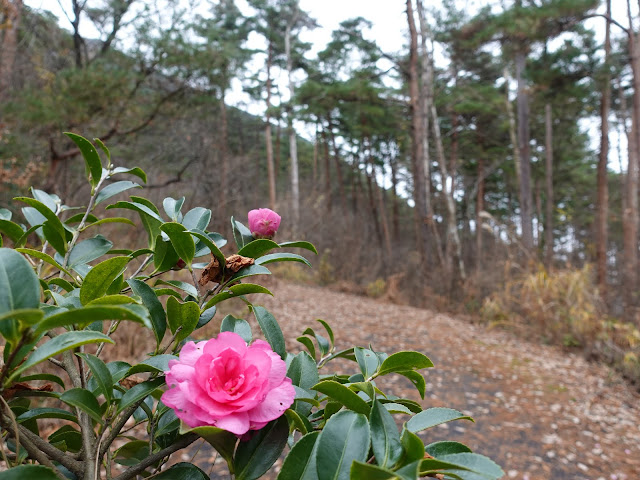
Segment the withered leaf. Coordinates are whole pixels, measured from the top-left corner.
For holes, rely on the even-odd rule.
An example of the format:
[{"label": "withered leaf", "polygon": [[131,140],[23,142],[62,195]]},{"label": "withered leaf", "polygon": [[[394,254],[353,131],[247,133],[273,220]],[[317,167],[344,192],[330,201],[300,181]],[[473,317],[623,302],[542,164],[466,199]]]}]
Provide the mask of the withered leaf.
[{"label": "withered leaf", "polygon": [[234,273],[238,272],[240,269],[254,264],[254,259],[235,254],[226,258],[226,269]]},{"label": "withered leaf", "polygon": [[206,285],[210,281],[218,283],[222,280],[222,270],[220,267],[220,263],[216,258],[212,256],[212,260],[210,262],[203,270],[200,278],[198,283],[202,286]]}]

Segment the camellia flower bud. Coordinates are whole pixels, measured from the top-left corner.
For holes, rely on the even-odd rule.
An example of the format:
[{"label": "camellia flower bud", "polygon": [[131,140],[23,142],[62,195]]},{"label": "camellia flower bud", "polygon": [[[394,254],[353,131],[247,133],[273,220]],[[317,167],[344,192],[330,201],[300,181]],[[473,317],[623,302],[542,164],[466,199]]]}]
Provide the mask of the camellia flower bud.
[{"label": "camellia flower bud", "polygon": [[259,209],[255,209],[248,212],[248,218],[249,228],[254,238],[264,238],[269,239],[273,238],[279,227],[280,226],[281,218],[276,212],[266,208]]}]

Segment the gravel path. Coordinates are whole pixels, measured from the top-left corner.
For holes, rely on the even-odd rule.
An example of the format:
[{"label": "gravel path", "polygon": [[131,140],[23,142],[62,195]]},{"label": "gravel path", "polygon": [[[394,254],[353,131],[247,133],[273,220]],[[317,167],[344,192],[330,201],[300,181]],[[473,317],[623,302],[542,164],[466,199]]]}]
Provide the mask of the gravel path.
[{"label": "gravel path", "polygon": [[[562,353],[559,349],[525,342],[505,332],[490,330],[444,315],[421,309],[384,303],[367,298],[311,287],[279,282],[270,286],[276,297],[259,301],[278,318],[287,338],[295,339],[318,318],[328,321],[335,331],[337,348],[372,344],[374,350],[391,352],[413,348],[427,354],[436,366],[426,372],[427,394],[422,403],[424,407],[444,406],[458,409],[472,416],[477,423],[455,422],[428,431],[428,442],[448,439],[463,442],[475,451],[489,456],[501,465],[509,478],[528,480],[640,480],[640,395],[606,367],[586,362],[580,355]],[[402,377],[392,376],[382,390],[420,400],[417,391]],[[211,468],[211,452],[203,447],[196,460],[206,472]],[[210,478],[225,478],[216,474],[219,470],[216,465]],[[287,347],[298,349],[295,340]]]}]

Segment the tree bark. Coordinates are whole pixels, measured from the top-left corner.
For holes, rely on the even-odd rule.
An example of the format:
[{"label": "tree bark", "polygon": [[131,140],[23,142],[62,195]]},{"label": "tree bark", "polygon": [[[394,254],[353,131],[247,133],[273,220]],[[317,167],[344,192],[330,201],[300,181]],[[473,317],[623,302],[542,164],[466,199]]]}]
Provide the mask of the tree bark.
[{"label": "tree bark", "polygon": [[484,191],[485,187],[484,170],[484,159],[482,155],[478,159],[477,173],[478,183],[476,201],[476,268],[477,272],[481,272],[483,261],[483,227],[482,229],[483,222],[482,213],[484,210]]},{"label": "tree bark", "polygon": [[220,154],[221,164],[220,179],[219,212],[219,218],[226,218],[226,208],[229,200],[228,195],[229,190],[228,186],[228,124],[227,113],[225,99],[225,90],[222,88],[220,103],[221,136],[220,147]]},{"label": "tree bark", "polygon": [[0,110],[4,103],[9,97],[9,93],[17,51],[17,46],[18,32],[23,6],[22,0],[15,0],[12,2],[7,2],[6,7],[6,23],[4,29],[4,34],[0,51]]},{"label": "tree bark", "polygon": [[276,187],[273,151],[270,110],[271,106],[271,87],[272,83],[271,74],[271,70],[273,59],[273,46],[270,40],[269,42],[267,60],[266,66],[267,74],[266,88],[267,92],[266,103],[266,109],[265,137],[266,143],[267,165],[269,192],[269,209],[276,210]]},{"label": "tree bark", "polygon": [[[521,176],[519,189],[520,199],[520,210],[522,241],[525,250],[530,252],[533,248],[532,207],[531,177],[530,154],[530,123],[529,102],[526,83],[524,76],[526,65],[525,45],[521,45],[515,57],[517,88],[517,95],[518,141],[520,156],[520,172]],[[518,4],[522,3],[518,0]]]},{"label": "tree bark", "polygon": [[[606,20],[605,31],[605,43],[604,47],[605,53],[604,61],[605,65],[605,74],[602,88],[600,109],[601,123],[600,151],[597,169],[597,196],[596,219],[596,261],[597,283],[602,295],[606,292],[607,278],[608,210],[609,201],[607,169],[610,146],[609,139],[609,116],[611,101],[611,79],[609,62],[611,49],[610,22]],[[607,0],[607,16],[611,17],[611,0]]]},{"label": "tree bark", "polygon": [[393,241],[396,242],[398,241],[400,235],[399,206],[399,202],[397,188],[397,159],[395,155],[390,158],[391,177],[392,187],[392,214],[393,236]]},{"label": "tree bark", "polygon": [[331,181],[330,163],[329,144],[325,127],[322,130],[322,135],[324,151],[325,177],[325,194],[327,205],[327,211],[330,213],[332,209]]},{"label": "tree bark", "polygon": [[291,51],[291,30],[297,19],[298,15],[297,7],[291,20],[287,25],[285,33],[285,53],[287,60],[288,86],[290,95],[287,115],[288,123],[291,170],[292,211],[292,221],[293,231],[296,232],[298,228],[300,213],[299,183],[298,160],[296,134],[293,124],[293,107],[292,103],[294,98],[295,92],[292,75],[293,69],[293,61]]},{"label": "tree bark", "polygon": [[340,205],[344,213],[347,211],[346,202],[346,195],[344,186],[344,182],[342,168],[342,163],[340,157],[339,151],[337,146],[335,134],[332,123],[331,116],[328,116],[327,119],[333,154],[334,163],[336,171],[337,176],[338,188],[340,199]]},{"label": "tree bark", "polygon": [[544,263],[548,272],[551,267],[553,258],[553,212],[554,208],[553,191],[553,174],[552,123],[552,113],[550,104],[545,104],[545,178],[546,188],[544,233],[545,235],[545,250]]},{"label": "tree bark", "polygon": [[415,23],[412,0],[406,0],[406,10],[410,35],[410,49],[408,78],[410,98],[410,115],[412,120],[411,129],[411,159],[413,183],[414,217],[417,247],[423,266],[426,266],[428,241],[427,240],[428,231],[426,222],[428,218],[426,204],[426,196],[424,162],[424,130],[419,88],[418,63],[417,33]]}]

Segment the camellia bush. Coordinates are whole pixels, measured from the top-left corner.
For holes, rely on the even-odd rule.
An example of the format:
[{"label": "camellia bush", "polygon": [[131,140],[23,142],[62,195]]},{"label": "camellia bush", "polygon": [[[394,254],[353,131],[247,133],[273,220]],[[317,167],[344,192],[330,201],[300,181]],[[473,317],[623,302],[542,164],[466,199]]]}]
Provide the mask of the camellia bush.
[{"label": "camellia bush", "polygon": [[[5,342],[0,373],[0,423],[2,434],[0,479],[42,480],[70,478],[127,480],[137,478],[204,480],[209,475],[192,463],[174,461],[171,457],[203,437],[226,462],[230,476],[239,480],[256,479],[271,471],[277,459],[284,458],[277,479],[415,479],[425,477],[476,480],[498,479],[504,473],[495,463],[458,442],[446,441],[425,444],[417,434],[444,422],[472,419],[449,408],[422,408],[418,402],[381,391],[376,379],[389,375],[403,375],[424,399],[425,383],[421,370],[434,366],[427,356],[416,351],[383,352],[357,345],[337,352],[331,327],[322,319],[302,333],[293,352],[288,352],[282,331],[272,313],[248,300],[245,295],[271,293],[252,279],[269,273],[268,264],[290,260],[310,265],[303,256],[281,250],[295,248],[317,253],[310,242],[274,242],[281,217],[267,208],[249,212],[248,227],[232,218],[234,253],[225,255],[220,249],[230,247],[222,236],[210,230],[211,211],[198,206],[182,214],[183,199],[165,198],[161,209],[140,195],[104,207],[113,196],[140,185],[117,177],[134,175],[146,183],[142,169],[115,167],[104,144],[68,133],[83,153],[91,193],[86,207],[66,207],[58,197],[33,188],[31,197],[14,198],[27,224],[13,221],[9,209],[0,209],[0,230],[5,245],[0,250],[0,332]],[[124,209],[136,212],[147,235],[147,245],[137,250],[119,248],[95,231],[97,226],[113,222],[136,224],[127,218],[103,215]],[[127,322],[128,334],[154,338],[155,349],[137,354],[141,361],[132,365],[121,360],[105,361],[100,356],[114,343],[113,334]],[[200,329],[212,320],[221,302],[237,297],[245,301],[261,332],[254,332],[247,320],[228,315],[221,319],[220,333],[212,338],[203,337]],[[43,418],[49,427],[41,430]]]}]

